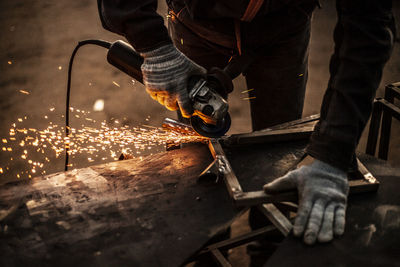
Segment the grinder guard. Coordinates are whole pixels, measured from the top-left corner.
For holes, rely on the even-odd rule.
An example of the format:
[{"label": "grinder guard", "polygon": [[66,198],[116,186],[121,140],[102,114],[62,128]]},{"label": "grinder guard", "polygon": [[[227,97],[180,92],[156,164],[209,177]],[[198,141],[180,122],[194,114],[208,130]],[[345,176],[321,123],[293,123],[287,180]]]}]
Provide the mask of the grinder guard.
[{"label": "grinder guard", "polygon": [[213,138],[222,136],[229,130],[231,121],[228,112],[228,102],[217,92],[224,90],[223,86],[219,83],[214,82],[210,83],[209,80],[199,76],[192,76],[188,83],[189,93],[189,97],[193,103],[194,113],[190,120],[192,125],[196,132],[204,136]]},{"label": "grinder guard", "polygon": [[206,137],[212,138],[216,138],[224,135],[229,129],[231,125],[231,118],[229,114],[230,113],[226,113],[225,117],[219,121],[215,124],[208,124],[203,121],[200,117],[195,115],[190,118],[190,122],[194,130],[199,134]]}]

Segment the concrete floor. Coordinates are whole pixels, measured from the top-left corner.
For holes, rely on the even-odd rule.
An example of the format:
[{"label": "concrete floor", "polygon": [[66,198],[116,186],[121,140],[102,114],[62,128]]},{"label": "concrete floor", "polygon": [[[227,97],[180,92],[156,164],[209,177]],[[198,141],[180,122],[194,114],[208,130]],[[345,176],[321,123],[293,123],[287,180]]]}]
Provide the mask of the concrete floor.
[{"label": "concrete floor", "polygon": [[[0,4],[0,83],[0,138],[8,137],[10,125],[26,115],[28,119],[23,121],[24,127],[41,129],[46,128],[50,119],[54,123],[63,124],[62,114],[64,110],[66,83],[66,71],[70,55],[77,42],[84,39],[98,38],[112,41],[122,38],[103,29],[98,18],[96,2],[91,0],[67,1],[2,0]],[[127,125],[137,125],[143,123],[159,126],[165,117],[175,117],[175,113],[166,110],[147,95],[142,85],[132,83],[132,79],[106,63],[104,49],[93,47],[84,47],[78,55],[74,65],[71,102],[73,107],[91,111],[96,100],[101,99],[105,101],[104,111],[92,112],[91,117],[99,121],[105,120],[109,122],[114,118],[122,119]],[[310,72],[304,111],[304,116],[318,113],[323,94],[329,77],[328,62],[333,49],[332,34],[336,19],[333,0],[325,0],[322,8],[314,13],[310,51]],[[246,89],[243,77],[234,80],[236,90],[230,98],[230,111],[233,119],[231,133],[246,132],[250,131],[249,104],[240,92]],[[17,148],[10,152],[0,151],[0,167],[9,166],[9,170],[0,176],[0,184],[17,179],[15,174],[26,168],[24,161],[18,159],[22,152],[22,148]],[[392,56],[385,69],[383,78],[377,94],[382,97],[384,84],[400,81],[400,47],[397,42]],[[400,165],[400,123],[394,122],[389,160],[393,164]],[[62,171],[64,162],[62,157],[58,159],[49,154],[51,163],[45,167],[48,173]],[[100,161],[89,162],[83,158],[78,157],[72,161],[77,168],[99,163]],[[400,3],[395,1],[395,16],[400,20]],[[234,262],[242,266],[243,254],[236,254]],[[365,151],[365,133],[364,133],[358,150]],[[161,14],[166,14],[165,4],[161,3],[159,8]],[[71,124],[77,128],[80,120],[72,119]],[[53,114],[48,110],[52,107],[56,108]],[[20,90],[27,91],[29,95],[20,92]],[[49,115],[48,121],[43,117]],[[15,159],[10,162],[10,156]]]}]

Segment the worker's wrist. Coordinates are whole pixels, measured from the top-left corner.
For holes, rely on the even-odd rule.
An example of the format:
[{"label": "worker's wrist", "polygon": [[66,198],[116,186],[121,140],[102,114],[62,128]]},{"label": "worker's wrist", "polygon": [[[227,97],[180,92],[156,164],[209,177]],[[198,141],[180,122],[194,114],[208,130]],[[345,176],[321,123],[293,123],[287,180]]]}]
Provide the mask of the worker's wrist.
[{"label": "worker's wrist", "polygon": [[339,168],[336,167],[330,164],[320,160],[316,159],[314,159],[314,161],[309,165],[313,168],[315,168],[323,172],[328,173],[329,173],[336,176],[336,177],[340,177],[344,179],[347,177],[347,173]]},{"label": "worker's wrist", "polygon": [[326,162],[323,160],[321,160],[310,155],[307,155],[297,166],[298,168],[302,166],[310,166],[314,168],[316,168],[324,172],[328,172],[332,174],[346,177],[347,175],[346,171],[336,167],[328,162]]},{"label": "worker's wrist", "polygon": [[325,134],[321,134],[317,128],[312,135],[309,143],[306,149],[306,153],[316,159],[320,160],[338,168],[346,172],[352,167],[352,163],[355,151],[354,145],[342,141],[331,137]]}]

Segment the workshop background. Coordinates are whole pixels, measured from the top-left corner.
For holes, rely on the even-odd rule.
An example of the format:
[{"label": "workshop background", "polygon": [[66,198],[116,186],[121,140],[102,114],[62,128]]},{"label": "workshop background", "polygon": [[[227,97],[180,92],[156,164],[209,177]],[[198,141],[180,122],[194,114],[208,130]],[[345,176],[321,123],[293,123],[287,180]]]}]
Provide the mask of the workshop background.
[{"label": "workshop background", "polygon": [[[96,1],[90,0],[69,1],[65,0],[56,1],[44,0],[40,1],[26,0],[0,1],[0,131],[1,146],[0,155],[0,184],[17,179],[27,179],[28,175],[34,176],[27,165],[35,163],[45,165],[40,169],[50,173],[63,170],[65,157],[61,153],[57,159],[53,150],[48,149],[36,154],[29,155],[30,164],[24,155],[25,147],[21,146],[18,139],[13,143],[8,140],[13,123],[29,133],[46,129],[50,125],[58,125],[59,130],[64,124],[64,117],[68,62],[73,49],[78,41],[85,39],[102,39],[111,41],[122,38],[103,29],[98,16]],[[71,106],[78,109],[92,112],[83,114],[78,118],[72,114],[71,126],[79,129],[83,125],[82,120],[88,125],[91,120],[104,121],[112,126],[116,120],[130,126],[145,125],[160,126],[165,117],[176,117],[175,112],[168,111],[149,97],[141,84],[133,82],[131,78],[108,64],[105,49],[88,45],[79,51],[73,69]],[[328,65],[333,49],[332,33],[336,21],[335,0],[322,1],[323,8],[316,10],[313,20],[310,50],[310,71],[304,111],[304,116],[318,113],[329,76]],[[243,92],[246,88],[243,77],[239,77],[235,82],[235,91],[230,97],[230,111],[233,121],[230,133],[247,132],[251,131],[249,108],[249,101]],[[397,41],[390,60],[386,66],[381,84],[377,94],[382,97],[385,84],[400,81],[400,47]],[[394,121],[392,131],[389,160],[392,164],[400,165],[400,122]],[[110,161],[112,158],[101,155],[91,159],[86,155],[77,155],[71,159],[72,168],[78,168]],[[167,13],[165,2],[160,0],[159,11],[165,18]],[[394,1],[396,18],[400,21],[400,2]],[[163,147],[157,147],[147,151],[142,151],[140,155],[162,151]],[[360,152],[365,150],[366,136],[364,132],[359,148]],[[108,154],[109,150],[99,153]]]},{"label": "workshop background", "polygon": [[[50,173],[64,170],[64,157],[62,153],[58,158],[52,149],[48,148],[42,152],[25,155],[26,146],[21,146],[20,139],[10,142],[10,128],[16,128],[22,131],[18,136],[24,136],[24,130],[33,135],[39,130],[48,129],[49,125],[58,125],[59,131],[64,124],[64,117],[68,61],[77,42],[84,39],[102,39],[112,41],[122,38],[103,29],[98,16],[96,1],[92,0],[69,1],[2,0],[0,4],[0,144],[0,184],[19,179],[28,179],[28,175],[34,176],[29,165],[36,162],[45,164],[42,169]],[[106,121],[106,125],[114,125],[116,120],[130,126],[147,125],[160,126],[165,117],[176,117],[175,113],[168,111],[149,97],[142,86],[107,63],[105,49],[88,45],[79,51],[73,68],[71,104],[74,108],[92,112],[88,114],[78,113],[83,117],[77,118],[72,112],[71,126],[80,129],[83,123],[89,126],[93,119],[99,122]],[[314,12],[310,50],[309,79],[304,110],[304,116],[318,113],[323,95],[329,78],[328,65],[333,49],[333,29],[336,22],[335,0],[322,1],[323,8]],[[230,133],[249,132],[251,128],[249,109],[249,101],[242,92],[247,89],[242,76],[235,80],[235,91],[230,97],[230,111],[233,121]],[[390,60],[386,66],[383,77],[377,96],[383,96],[384,84],[400,81],[400,46],[397,42]],[[103,151],[94,158],[88,158],[87,154],[78,155],[71,159],[72,168],[79,168],[110,161],[109,151]],[[394,120],[389,156],[389,161],[394,165],[400,166],[400,122]],[[246,266],[248,262],[244,247],[230,256],[230,260],[237,266]],[[234,236],[247,230],[245,214],[240,220],[234,223],[232,230]],[[394,10],[398,26],[400,21],[400,1],[393,1],[395,6]],[[147,151],[141,151],[141,155],[163,151],[163,147],[159,146]],[[166,17],[166,4],[160,0],[159,13]],[[365,131],[358,149],[365,152],[366,135]]]}]

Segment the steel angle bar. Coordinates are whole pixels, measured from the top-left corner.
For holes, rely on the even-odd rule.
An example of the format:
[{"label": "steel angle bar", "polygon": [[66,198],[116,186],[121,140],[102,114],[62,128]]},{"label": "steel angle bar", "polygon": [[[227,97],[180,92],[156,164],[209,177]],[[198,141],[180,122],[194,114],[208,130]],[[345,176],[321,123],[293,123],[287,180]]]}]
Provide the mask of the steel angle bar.
[{"label": "steel angle bar", "polygon": [[394,103],[394,100],[395,98],[400,99],[400,82],[398,82],[396,83],[390,84],[385,87],[385,100],[390,101],[388,102]]},{"label": "steel angle bar", "polygon": [[311,135],[314,129],[314,126],[306,126],[302,127],[289,129],[280,129],[268,131],[258,131],[250,133],[240,134],[236,134],[226,137],[220,139],[226,145],[239,145],[250,144],[271,143],[288,141],[292,141],[308,139]]},{"label": "steel angle bar", "polygon": [[208,246],[204,249],[200,251],[198,255],[201,255],[205,253],[208,253],[215,249],[224,250],[226,250],[234,248],[245,244],[259,239],[268,233],[276,229],[277,228],[273,225],[269,225],[264,227],[242,235],[232,238],[215,243]]},{"label": "steel angle bar", "polygon": [[210,251],[216,263],[220,265],[218,266],[225,267],[230,267],[232,266],[229,262],[220,251],[219,249],[214,249]]},{"label": "steel angle bar", "polygon": [[395,105],[384,99],[377,99],[377,101],[382,107],[383,111],[389,113],[390,115],[398,120],[400,120],[400,107],[398,107]]},{"label": "steel angle bar", "polygon": [[277,125],[259,131],[268,131],[282,129],[288,128],[302,124],[304,124],[315,121],[316,123],[320,118],[320,114],[316,114],[303,118],[297,120],[291,121]]},{"label": "steel angle bar", "polygon": [[366,154],[372,155],[373,156],[375,155],[378,138],[379,133],[379,129],[381,121],[382,111],[382,107],[377,100],[374,100],[371,118],[370,123],[370,127],[369,129],[367,142],[366,149]]},{"label": "steel angle bar", "polygon": [[[382,119],[381,131],[379,147],[378,157],[382,159],[387,160],[389,147],[391,128],[392,120],[392,115],[384,110],[383,112]],[[385,87],[385,94],[384,99],[390,103],[393,104],[395,103],[395,99],[400,99],[400,82],[398,83],[390,84]]]},{"label": "steel angle bar", "polygon": [[219,172],[218,167],[218,160],[216,159],[214,159],[212,163],[199,175],[199,179],[202,180],[210,180],[215,179],[216,183],[221,175]]},{"label": "steel angle bar", "polygon": [[285,211],[293,212],[297,212],[298,208],[298,205],[296,203],[290,202],[286,202],[287,201],[283,202],[278,202],[273,204],[279,209]]},{"label": "steel angle bar", "polygon": [[391,133],[392,115],[387,112],[383,111],[382,117],[381,128],[380,140],[379,143],[378,158],[386,160],[388,159],[389,147]]},{"label": "steel angle bar", "polygon": [[[377,98],[374,103],[369,132],[367,144],[366,153],[371,155],[375,155],[376,148],[379,134],[379,129],[381,122],[381,116],[382,118],[382,123],[380,139],[379,152],[379,158],[386,159],[388,154],[389,146],[391,125],[392,117],[397,118],[395,119],[400,120],[400,108],[393,104],[394,98],[398,96],[397,94],[400,90],[396,88],[397,90],[395,94],[387,93],[389,101],[381,98]],[[392,91],[390,88],[388,91]]]},{"label": "steel angle bar", "polygon": [[291,191],[274,195],[270,195],[265,193],[265,192],[261,190],[259,191],[254,191],[244,192],[240,195],[236,197],[235,202],[236,206],[240,207],[244,207],[258,205],[264,203],[275,203],[284,201],[287,202],[297,202],[298,200],[298,196],[296,191]]},{"label": "steel angle bar", "polygon": [[374,156],[375,154],[379,133],[379,126],[380,128],[382,113],[383,115],[381,132],[380,139],[381,137],[380,143],[378,157],[386,160],[388,155],[390,137],[391,123],[391,118],[393,117],[400,121],[400,108],[386,100],[381,98],[376,98],[374,103],[369,132],[367,144],[366,153]]},{"label": "steel angle bar", "polygon": [[210,139],[208,144],[211,153],[214,158],[215,167],[213,168],[218,170],[218,174],[223,176],[229,195],[231,196],[234,202],[236,202],[236,198],[244,193],[239,182],[229,162],[221,145],[217,139]]},{"label": "steel angle bar", "polygon": [[378,190],[379,186],[379,182],[372,174],[361,162],[357,157],[358,170],[355,174],[356,177],[352,177],[357,179],[354,180],[350,179],[349,181],[349,185],[350,189],[349,192],[350,194],[354,194],[370,192],[375,192]]},{"label": "steel angle bar", "polygon": [[[380,141],[379,146],[378,157],[387,161],[388,157],[389,147],[391,132],[392,117],[394,117],[398,120],[400,120],[400,108],[395,105],[394,102],[395,95],[392,93],[386,93],[386,97],[389,99],[383,99],[379,100],[379,104],[380,102],[383,106],[382,122],[381,127]],[[391,87],[387,88],[387,92],[393,92]]]},{"label": "steel angle bar", "polygon": [[358,172],[362,177],[359,177],[365,179],[367,182],[372,183],[377,183],[379,184],[378,180],[373,176],[365,166],[366,165],[363,165],[361,161],[357,158]]},{"label": "steel angle bar", "polygon": [[293,227],[292,223],[286,217],[274,204],[268,203],[270,204],[267,204],[259,205],[258,208],[269,220],[285,237],[289,234]]},{"label": "steel angle bar", "polygon": [[193,135],[198,136],[199,134],[195,132],[191,125],[186,124],[182,122],[180,122],[170,118],[165,118],[162,124],[162,128],[171,131],[180,133],[184,135]]}]

